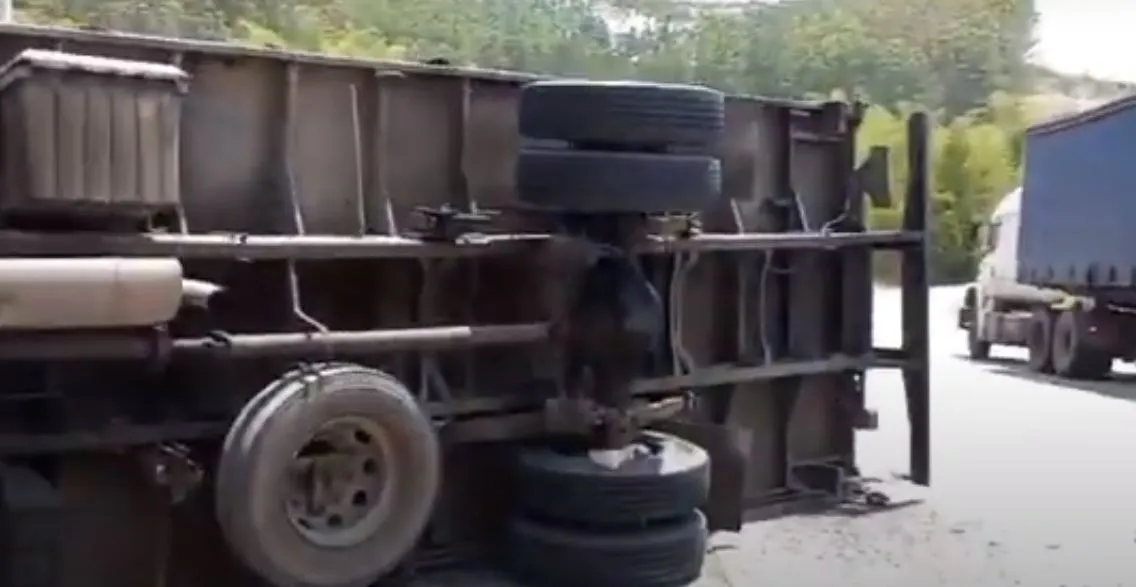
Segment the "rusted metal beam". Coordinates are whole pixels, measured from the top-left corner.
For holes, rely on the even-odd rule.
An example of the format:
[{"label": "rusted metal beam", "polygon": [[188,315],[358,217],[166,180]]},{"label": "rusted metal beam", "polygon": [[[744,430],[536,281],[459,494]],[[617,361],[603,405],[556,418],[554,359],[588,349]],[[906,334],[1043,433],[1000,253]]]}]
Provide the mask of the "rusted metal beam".
[{"label": "rusted metal beam", "polygon": [[147,360],[189,356],[226,358],[271,357],[326,357],[344,354],[360,354],[415,351],[430,351],[540,342],[548,339],[548,325],[544,323],[499,325],[470,325],[378,330],[239,334],[219,334],[211,337],[168,339],[155,332],[98,333],[46,332],[0,335],[0,359],[29,361],[46,360]]},{"label": "rusted metal beam", "polygon": [[361,331],[242,334],[194,339],[178,339],[173,341],[172,350],[173,355],[203,355],[230,358],[268,356],[308,356],[315,353],[343,354],[416,351],[429,351],[539,342],[548,339],[548,325],[543,323],[472,326],[449,326]]},{"label": "rusted metal beam", "polygon": [[[15,231],[0,231],[0,256],[86,256],[165,257],[246,260],[311,260],[388,258],[447,258],[532,253],[535,247],[554,238],[546,234],[473,235],[453,243],[435,242],[403,237],[379,235],[357,236],[207,234],[52,234]],[[798,232],[789,233],[704,234],[688,238],[655,238],[639,247],[638,252],[645,254],[684,252],[787,250],[834,250],[851,247],[902,248],[920,243],[922,238],[919,232],[901,231],[872,231],[851,233]]]},{"label": "rusted metal beam", "polygon": [[[109,429],[58,433],[0,433],[0,454],[9,455],[56,453],[79,451],[98,451],[129,446],[140,446],[169,441],[209,438],[223,435],[229,427],[229,421],[212,421],[151,424],[118,424]],[[528,393],[509,396],[475,397],[445,401],[428,402],[423,406],[431,416],[441,418],[468,417],[446,425],[448,438],[463,441],[487,441],[539,435],[544,432],[545,417],[540,411],[544,398],[537,394]],[[640,396],[661,392],[719,385],[721,381],[734,382],[797,376],[870,368],[902,368],[906,363],[897,351],[884,358],[872,355],[809,361],[787,361],[772,365],[752,367],[722,365],[700,370],[690,375],[642,379],[635,383],[635,393]],[[117,343],[102,335],[90,339],[110,349]],[[15,348],[14,339],[8,339],[11,345],[0,341],[0,358],[8,359],[3,353]],[[148,349],[142,338],[137,338],[139,349]],[[500,414],[505,411],[516,412],[511,414]],[[535,336],[535,329],[528,334]]]},{"label": "rusted metal beam", "polygon": [[[733,385],[763,380],[852,371],[874,368],[901,369],[906,363],[901,352],[890,349],[878,349],[879,355],[875,353],[857,357],[837,356],[829,359],[811,360],[788,360],[761,366],[726,364],[701,368],[691,374],[639,379],[633,385],[633,393],[638,396],[724,385]],[[426,403],[427,408],[434,416],[467,416],[498,411],[515,411],[533,409],[538,406],[545,396],[539,393],[526,392],[519,394],[491,396],[463,393],[469,397]]]},{"label": "rusted metal beam", "polygon": [[886,360],[870,355],[856,357],[840,355],[834,355],[828,358],[813,360],[794,360],[780,361],[766,365],[747,366],[733,365],[720,365],[701,368],[689,374],[646,379],[641,379],[634,384],[634,393],[647,393],[690,388],[709,387],[724,385],[736,385],[760,380],[854,371],[877,367],[900,367],[902,363]]},{"label": "rusted metal beam", "polygon": [[[854,357],[836,356],[831,358],[807,361],[787,361],[772,365],[758,366],[719,365],[701,369],[691,374],[655,378],[639,379],[633,386],[634,394],[639,395],[745,383],[765,379],[779,379],[820,374],[862,370],[874,367],[899,368],[906,366],[905,362],[893,359],[882,359],[872,356]],[[445,424],[447,439],[454,442],[497,441],[522,437],[533,437],[546,432],[544,415],[538,411],[496,415],[491,412],[507,410],[539,410],[542,398],[531,395],[521,397],[490,397],[429,403],[428,408],[432,415],[446,417],[461,416],[464,410],[481,412],[485,415]]]}]

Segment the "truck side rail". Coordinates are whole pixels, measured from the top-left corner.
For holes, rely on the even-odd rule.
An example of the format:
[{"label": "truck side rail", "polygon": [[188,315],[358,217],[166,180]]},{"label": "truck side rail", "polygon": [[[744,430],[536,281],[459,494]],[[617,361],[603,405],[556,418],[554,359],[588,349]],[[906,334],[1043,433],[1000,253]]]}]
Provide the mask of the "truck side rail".
[{"label": "truck side rail", "polygon": [[[375,235],[361,236],[216,234],[55,234],[0,229],[0,256],[90,256],[159,257],[170,256],[188,259],[296,260],[337,258],[341,259],[456,258],[526,253],[554,238],[549,234],[463,235],[451,242],[439,242],[411,237]],[[638,252],[645,254],[663,254],[679,252],[746,252],[773,250],[833,250],[849,247],[865,247],[881,249],[900,249],[922,245],[922,232],[907,230],[883,230],[866,232],[818,232],[727,234],[704,234],[687,237],[656,237]]]}]

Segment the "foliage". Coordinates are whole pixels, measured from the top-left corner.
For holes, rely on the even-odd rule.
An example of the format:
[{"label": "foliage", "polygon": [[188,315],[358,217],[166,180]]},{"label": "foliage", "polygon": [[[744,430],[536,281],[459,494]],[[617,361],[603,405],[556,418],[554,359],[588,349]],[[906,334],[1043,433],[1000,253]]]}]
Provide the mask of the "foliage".
[{"label": "foliage", "polygon": [[[935,113],[940,122],[935,134],[935,268],[941,278],[964,278],[972,268],[974,247],[967,226],[1019,180],[1024,126],[1035,117],[1018,97],[1030,91],[1038,72],[1025,61],[1033,42],[1034,0],[561,0],[17,0],[18,17],[25,21],[96,27],[239,42],[378,58],[446,59],[454,63],[598,78],[635,78],[703,83],[733,92],[783,97],[848,96],[875,102],[862,127],[862,145],[881,144],[893,147],[893,193],[901,194],[905,175],[903,114],[915,103]],[[871,221],[878,226],[896,226],[902,202],[895,209],[871,211]]]},{"label": "foliage", "polygon": [[[972,227],[992,210],[1000,198],[1020,182],[1020,143],[1025,127],[1031,121],[1024,113],[1008,114],[999,109],[1007,108],[1000,100],[992,100],[991,104],[939,125],[933,131],[932,154],[934,241],[932,259],[935,276],[939,281],[956,281],[970,278],[975,264],[977,245]],[[908,171],[903,157],[906,147],[904,118],[875,106],[867,113],[861,132],[862,149],[870,144],[882,144],[892,149],[893,193],[902,194]],[[870,210],[870,222],[880,228],[898,228],[902,214],[902,201],[893,208]],[[886,276],[894,273],[894,267],[883,267]]]}]

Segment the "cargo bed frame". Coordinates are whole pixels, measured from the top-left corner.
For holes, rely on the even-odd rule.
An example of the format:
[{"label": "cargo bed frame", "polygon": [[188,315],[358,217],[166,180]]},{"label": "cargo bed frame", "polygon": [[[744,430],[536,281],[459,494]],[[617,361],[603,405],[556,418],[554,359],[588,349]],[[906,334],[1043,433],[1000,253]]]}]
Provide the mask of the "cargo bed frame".
[{"label": "cargo bed frame", "polygon": [[[205,318],[191,314],[164,328],[77,332],[0,332],[0,369],[12,384],[0,397],[0,461],[34,467],[57,491],[60,569],[93,585],[152,585],[157,562],[178,586],[244,577],[225,552],[211,517],[208,490],[172,505],[137,468],[138,456],[166,446],[187,447],[209,480],[212,455],[241,404],[295,361],[355,359],[381,366],[415,388],[447,448],[446,486],[415,571],[469,561],[510,502],[502,487],[511,446],[549,433],[547,403],[558,391],[547,377],[549,318],[522,293],[541,286],[559,240],[511,194],[509,160],[517,145],[511,114],[517,88],[535,76],[408,63],[361,61],[204,42],[0,24],[0,61],[30,47],[176,65],[191,74],[180,124],[180,195],[175,212],[158,218],[147,232],[67,230],[25,222],[0,226],[0,257],[177,257],[189,276],[221,285],[227,294]],[[861,106],[730,97],[723,158],[725,202],[691,226],[683,219],[662,219],[640,251],[658,288],[670,298],[671,332],[693,357],[693,367],[676,369],[665,353],[633,386],[636,397],[656,404],[681,399],[678,416],[658,425],[705,446],[714,461],[712,493],[706,512],[714,529],[730,530],[795,503],[839,500],[856,470],[854,429],[875,426],[864,402],[865,372],[878,368],[902,371],[910,424],[910,477],[918,485],[930,483],[928,319],[928,119],[917,113],[908,120],[908,182],[901,230],[866,230],[864,195],[888,158],[878,156],[857,170],[855,142]],[[872,345],[872,251],[894,251],[901,260],[903,345],[897,349]],[[670,295],[678,268],[687,276],[683,291]]]}]

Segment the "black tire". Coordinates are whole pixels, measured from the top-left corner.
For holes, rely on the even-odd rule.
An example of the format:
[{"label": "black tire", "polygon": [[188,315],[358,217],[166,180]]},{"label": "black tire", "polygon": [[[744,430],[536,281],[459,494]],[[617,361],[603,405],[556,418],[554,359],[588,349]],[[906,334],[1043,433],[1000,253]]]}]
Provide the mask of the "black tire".
[{"label": "black tire", "polygon": [[705,209],[718,200],[721,192],[721,171],[719,162],[711,157],[687,155],[666,155],[637,153],[538,149],[524,149],[519,154],[516,166],[516,187],[520,201],[537,207],[563,211],[589,213],[642,213],[697,212]]},{"label": "black tire", "polygon": [[1093,347],[1087,339],[1089,326],[1087,316],[1079,310],[1067,310],[1060,313],[1054,325],[1053,334],[1053,363],[1054,371],[1057,375],[1071,379],[1096,380],[1106,378],[1111,370],[1112,357],[1104,351]]},{"label": "black tire", "polygon": [[[228,433],[218,467],[216,485],[217,516],[224,536],[237,556],[252,570],[276,587],[356,587],[372,583],[394,567],[414,548],[432,513],[441,478],[441,449],[432,424],[408,390],[393,377],[373,369],[343,364],[323,364],[288,373],[265,388],[247,404]],[[382,429],[385,453],[390,460],[386,468],[387,480],[380,529],[362,537],[358,543],[333,548],[306,540],[284,514],[286,468],[320,425],[338,418],[364,419]]]},{"label": "black tire", "polygon": [[700,147],[703,152],[711,151],[720,142],[724,127],[725,98],[722,93],[705,87],[632,82],[604,82],[560,80],[531,83],[525,87],[520,98],[518,128],[522,136],[537,139],[559,140],[579,144],[593,144],[635,147],[658,147],[677,146]]},{"label": "black tire", "polygon": [[1043,308],[1039,308],[1034,311],[1030,319],[1026,338],[1028,353],[1027,365],[1031,371],[1039,373],[1053,373],[1053,356],[1052,352],[1054,317],[1050,310]]},{"label": "black tire", "polygon": [[231,496],[234,490],[229,488],[239,475],[229,469],[243,464],[242,459],[225,457],[238,455],[244,450],[239,445],[245,438],[244,431],[248,429],[251,420],[263,414],[265,405],[276,399],[279,391],[287,384],[301,379],[307,374],[324,372],[328,370],[351,367],[350,363],[328,362],[304,366],[287,372],[278,378],[250,399],[243,407],[231,424],[223,443],[216,476],[216,491],[217,497],[215,505],[218,520],[227,518],[231,501],[220,496]]},{"label": "black tire", "polygon": [[970,307],[971,314],[967,330],[968,353],[968,357],[973,360],[985,360],[989,358],[991,346],[990,342],[981,340],[979,331],[978,314],[979,310],[976,304]]},{"label": "black tire", "polygon": [[700,447],[676,436],[650,431],[642,433],[652,452],[613,469],[595,463],[584,453],[562,452],[549,448],[522,450],[518,462],[518,499],[523,510],[535,516],[575,524],[599,527],[640,526],[647,522],[682,518],[706,502],[710,485],[710,463],[708,454]]},{"label": "black tire", "polygon": [[524,583],[542,587],[684,587],[696,581],[700,575],[707,548],[706,520],[698,511],[680,520],[623,532],[605,532],[563,528],[520,517],[512,519],[508,527],[507,556],[512,572]]}]

